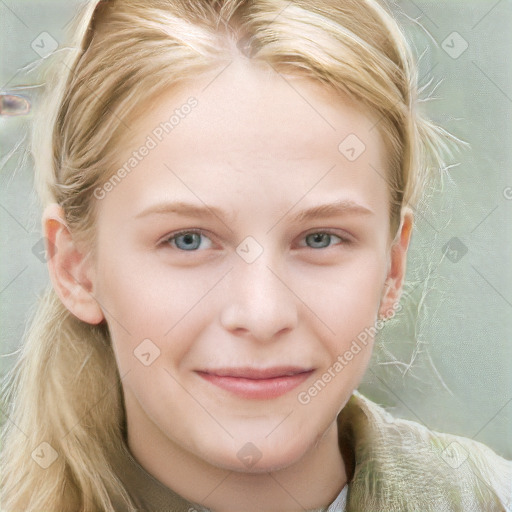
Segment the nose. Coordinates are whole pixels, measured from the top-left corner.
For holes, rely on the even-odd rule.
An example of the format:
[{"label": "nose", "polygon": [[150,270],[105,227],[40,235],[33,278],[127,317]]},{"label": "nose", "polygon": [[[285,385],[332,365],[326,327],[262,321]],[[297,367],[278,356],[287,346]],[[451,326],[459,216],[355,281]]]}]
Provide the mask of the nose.
[{"label": "nose", "polygon": [[255,262],[249,263],[240,258],[236,263],[227,283],[226,299],[221,314],[221,323],[225,329],[237,335],[262,343],[267,343],[275,341],[281,336],[295,329],[298,319],[297,302],[301,302],[292,291],[292,287],[280,274],[275,268],[275,259],[270,257],[269,251],[264,251]]}]

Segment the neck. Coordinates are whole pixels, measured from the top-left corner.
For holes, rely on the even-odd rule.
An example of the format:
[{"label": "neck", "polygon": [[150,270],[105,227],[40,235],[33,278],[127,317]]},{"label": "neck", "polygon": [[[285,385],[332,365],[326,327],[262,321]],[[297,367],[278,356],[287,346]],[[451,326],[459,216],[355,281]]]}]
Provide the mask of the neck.
[{"label": "neck", "polygon": [[338,444],[338,432],[336,420],[331,424],[327,430],[301,458],[290,465],[276,470],[261,472],[246,472],[226,470],[211,464],[172,442],[146,416],[139,408],[132,409],[133,413],[141,416],[137,418],[128,418],[128,447],[141,466],[163,484],[187,500],[217,512],[233,512],[241,510],[245,512],[299,512],[326,507],[335,499],[347,481],[345,466]]}]

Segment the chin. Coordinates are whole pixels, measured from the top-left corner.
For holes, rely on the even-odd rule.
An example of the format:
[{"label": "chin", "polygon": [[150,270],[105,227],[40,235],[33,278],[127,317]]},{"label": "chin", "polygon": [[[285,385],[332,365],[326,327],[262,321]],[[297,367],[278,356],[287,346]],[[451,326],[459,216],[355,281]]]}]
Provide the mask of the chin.
[{"label": "chin", "polygon": [[235,449],[231,446],[222,448],[216,445],[213,451],[205,449],[200,452],[203,459],[212,465],[222,469],[240,473],[251,474],[256,474],[272,472],[281,470],[291,466],[301,460],[308,450],[308,446],[302,438],[300,444],[285,445],[282,438],[280,439],[276,438],[273,443],[265,439],[260,442],[248,442]]}]

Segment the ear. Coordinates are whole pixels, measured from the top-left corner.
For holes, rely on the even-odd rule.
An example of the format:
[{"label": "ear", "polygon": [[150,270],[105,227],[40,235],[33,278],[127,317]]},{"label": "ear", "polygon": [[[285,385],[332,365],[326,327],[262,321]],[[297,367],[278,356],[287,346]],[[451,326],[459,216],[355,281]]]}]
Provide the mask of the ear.
[{"label": "ear", "polygon": [[56,203],[52,203],[45,208],[42,218],[42,225],[46,246],[46,256],[50,277],[54,288],[62,302],[68,310],[81,320],[90,324],[98,324],[105,319],[102,311],[93,295],[93,267],[87,256],[78,249],[67,226],[63,209]]},{"label": "ear", "polygon": [[403,283],[405,278],[406,269],[407,253],[412,232],[413,222],[413,214],[411,208],[403,207],[401,218],[401,223],[396,235],[391,244],[389,256],[388,272],[386,278],[385,285],[379,309],[379,317],[385,319],[389,317],[395,310],[401,296]]}]

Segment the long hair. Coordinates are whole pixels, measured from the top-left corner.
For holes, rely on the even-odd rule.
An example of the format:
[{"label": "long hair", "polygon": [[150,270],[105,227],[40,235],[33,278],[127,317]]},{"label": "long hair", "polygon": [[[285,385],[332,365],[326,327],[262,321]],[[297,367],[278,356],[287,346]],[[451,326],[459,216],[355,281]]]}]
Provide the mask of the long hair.
[{"label": "long hair", "polygon": [[[54,201],[62,206],[67,224],[75,238],[95,253],[95,201],[93,191],[104,184],[116,170],[116,149],[130,137],[130,121],[141,114],[158,94],[226,66],[236,55],[270,64],[278,73],[309,78],[359,101],[379,116],[377,128],[386,142],[389,158],[385,176],[390,193],[390,214],[392,230],[398,229],[402,208],[416,204],[427,182],[442,167],[448,134],[418,113],[417,65],[400,27],[385,7],[375,0],[113,0],[83,3],[69,29],[68,44],[47,58],[42,76],[45,88],[33,125],[30,141],[35,170],[35,186],[43,207]],[[4,411],[1,487],[4,511],[115,512],[109,496],[115,494],[132,504],[109,463],[109,453],[119,450],[127,429],[120,378],[106,324],[90,325],[79,320],[66,309],[51,286],[40,299],[16,361],[2,383],[2,403]]]}]

